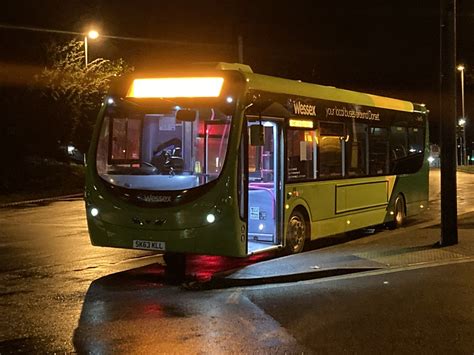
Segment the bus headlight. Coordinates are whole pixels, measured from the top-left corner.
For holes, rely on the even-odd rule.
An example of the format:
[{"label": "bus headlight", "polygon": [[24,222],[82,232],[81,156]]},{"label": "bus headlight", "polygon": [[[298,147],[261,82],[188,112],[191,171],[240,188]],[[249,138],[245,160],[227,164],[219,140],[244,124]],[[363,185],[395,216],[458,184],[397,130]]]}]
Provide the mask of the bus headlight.
[{"label": "bus headlight", "polygon": [[207,215],[206,219],[208,223],[213,223],[215,222],[215,218],[216,219],[214,214],[211,213]]},{"label": "bus headlight", "polygon": [[99,214],[99,210],[96,208],[94,207],[90,209],[90,212],[91,216],[95,217]]}]

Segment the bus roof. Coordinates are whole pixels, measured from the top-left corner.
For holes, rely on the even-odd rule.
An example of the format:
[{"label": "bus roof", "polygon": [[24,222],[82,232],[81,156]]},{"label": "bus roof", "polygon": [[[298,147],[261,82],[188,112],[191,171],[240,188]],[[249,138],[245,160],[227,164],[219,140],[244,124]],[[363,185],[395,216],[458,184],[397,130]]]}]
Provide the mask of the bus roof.
[{"label": "bus roof", "polygon": [[[259,91],[271,93],[292,95],[347,103],[357,105],[374,107],[407,112],[412,112],[427,113],[428,111],[423,104],[416,104],[408,101],[365,93],[342,89],[331,86],[327,86],[260,74],[254,73],[249,65],[238,63],[214,62],[206,62],[202,63],[195,63],[189,68],[187,68],[192,76],[199,76],[203,73],[208,74],[225,71],[232,71],[239,72],[243,77],[246,82],[246,91]],[[151,75],[137,76],[138,73],[134,73],[133,78],[149,78]],[[176,71],[169,77],[183,77],[183,73],[180,69],[180,74],[176,75]],[[130,86],[127,91],[130,93]],[[160,78],[164,73],[160,73]]]},{"label": "bus roof", "polygon": [[415,104],[411,102],[387,97],[337,88],[331,86],[327,86],[270,76],[254,73],[249,65],[237,63],[213,63],[216,70],[232,70],[239,71],[245,78],[247,82],[247,90],[253,90],[284,94],[288,94],[348,103],[359,105],[375,107],[408,112],[428,112],[423,104]]},{"label": "bus roof", "polygon": [[369,106],[394,110],[410,112],[414,112],[414,106],[412,102],[391,98],[341,89],[334,87],[320,85],[293,80],[250,73],[243,73],[247,80],[248,84],[248,90],[256,90],[277,93],[283,93],[327,100],[343,102],[359,105]]}]

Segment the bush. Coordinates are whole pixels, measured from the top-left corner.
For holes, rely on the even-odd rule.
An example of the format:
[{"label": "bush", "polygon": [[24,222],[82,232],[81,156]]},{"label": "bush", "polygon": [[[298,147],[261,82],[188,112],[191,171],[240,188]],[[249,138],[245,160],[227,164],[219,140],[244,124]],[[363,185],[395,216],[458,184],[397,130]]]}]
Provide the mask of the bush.
[{"label": "bush", "polygon": [[14,166],[7,168],[4,174],[0,178],[0,201],[4,203],[14,201],[27,200],[37,198],[57,196],[82,192],[84,187],[84,166],[73,163],[63,162],[49,159],[34,157],[29,157]]}]

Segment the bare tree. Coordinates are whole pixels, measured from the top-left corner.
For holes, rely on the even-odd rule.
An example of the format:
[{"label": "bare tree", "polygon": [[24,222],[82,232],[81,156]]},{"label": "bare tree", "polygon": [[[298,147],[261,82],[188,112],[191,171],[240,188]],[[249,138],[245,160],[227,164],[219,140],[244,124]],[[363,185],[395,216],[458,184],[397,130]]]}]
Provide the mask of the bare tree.
[{"label": "bare tree", "polygon": [[73,40],[65,44],[53,45],[48,50],[50,62],[35,79],[35,88],[41,92],[41,103],[39,108],[43,111],[43,118],[48,124],[48,139],[53,140],[56,145],[58,141],[64,144],[72,142],[84,152],[87,148],[96,116],[112,79],[134,69],[127,65],[123,59],[111,60],[98,58],[85,65],[84,50],[84,45],[82,41]]}]

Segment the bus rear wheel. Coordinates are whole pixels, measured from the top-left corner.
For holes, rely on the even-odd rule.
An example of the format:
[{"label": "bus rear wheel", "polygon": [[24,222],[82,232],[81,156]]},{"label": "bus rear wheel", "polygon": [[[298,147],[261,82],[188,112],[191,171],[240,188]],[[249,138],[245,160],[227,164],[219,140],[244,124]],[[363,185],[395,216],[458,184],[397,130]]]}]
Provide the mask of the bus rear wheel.
[{"label": "bus rear wheel", "polygon": [[400,194],[396,199],[395,201],[394,208],[394,218],[392,222],[389,222],[388,227],[391,229],[395,229],[400,227],[404,225],[406,221],[406,213],[404,199]]},{"label": "bus rear wheel", "polygon": [[291,254],[295,254],[300,252],[303,250],[305,241],[307,237],[309,229],[307,225],[306,221],[303,215],[300,211],[296,210],[291,213],[288,223],[286,237],[286,249],[287,253]]}]

